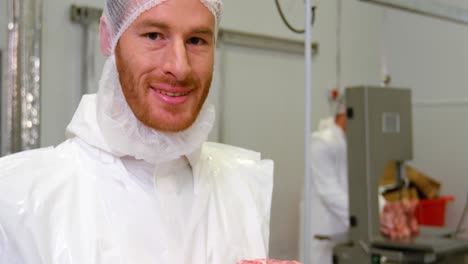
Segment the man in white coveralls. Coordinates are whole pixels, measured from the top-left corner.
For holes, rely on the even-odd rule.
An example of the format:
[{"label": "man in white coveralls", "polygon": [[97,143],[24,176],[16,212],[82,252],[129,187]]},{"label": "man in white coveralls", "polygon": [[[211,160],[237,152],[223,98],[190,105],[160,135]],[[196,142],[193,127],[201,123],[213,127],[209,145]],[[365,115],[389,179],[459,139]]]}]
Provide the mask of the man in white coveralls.
[{"label": "man in white coveralls", "polygon": [[349,227],[348,183],[347,162],[347,146],[345,133],[346,129],[346,108],[342,98],[334,102],[334,116],[320,121],[319,129],[312,134],[311,141],[311,227],[312,234],[311,247],[311,264],[332,264],[332,258],[333,248],[336,242],[321,238],[346,233]]},{"label": "man in white coveralls", "polygon": [[100,81],[98,93],[84,96],[66,132],[68,140],[57,146],[19,153],[0,159],[0,263],[17,264],[174,264],[233,264],[242,259],[266,258],[268,254],[269,223],[273,173],[273,162],[260,159],[260,153],[225,145],[205,142],[214,121],[214,108],[204,104],[212,81],[216,35],[221,13],[222,0],[106,0],[104,14],[101,20],[101,49],[107,58]]}]

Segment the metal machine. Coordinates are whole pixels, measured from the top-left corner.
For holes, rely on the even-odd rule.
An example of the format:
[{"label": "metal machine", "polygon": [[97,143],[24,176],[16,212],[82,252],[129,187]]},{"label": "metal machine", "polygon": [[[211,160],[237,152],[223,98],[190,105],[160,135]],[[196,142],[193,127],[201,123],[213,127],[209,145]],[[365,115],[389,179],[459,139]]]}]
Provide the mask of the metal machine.
[{"label": "metal machine", "polygon": [[355,87],[346,89],[347,121],[348,164],[349,190],[350,229],[346,241],[334,247],[334,264],[422,263],[453,264],[463,264],[465,255],[468,251],[468,241],[449,237],[443,229],[429,228],[421,228],[421,232],[418,237],[410,241],[402,242],[391,241],[380,235],[380,229],[378,193],[379,181],[389,163],[395,164],[398,178],[404,178],[404,163],[413,158],[412,141],[412,118],[411,91],[407,89],[386,88],[378,87]]}]

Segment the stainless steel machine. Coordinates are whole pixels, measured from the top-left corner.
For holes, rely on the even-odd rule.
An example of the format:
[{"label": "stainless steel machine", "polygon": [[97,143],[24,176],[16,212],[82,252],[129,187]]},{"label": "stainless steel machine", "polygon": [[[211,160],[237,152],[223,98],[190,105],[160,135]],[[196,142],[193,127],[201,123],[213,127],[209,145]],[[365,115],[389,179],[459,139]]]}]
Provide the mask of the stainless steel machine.
[{"label": "stainless steel machine", "polygon": [[380,235],[380,229],[378,191],[380,178],[391,161],[396,166],[397,178],[404,179],[404,164],[413,158],[412,139],[412,118],[411,91],[407,89],[372,87],[354,87],[346,89],[347,123],[348,165],[349,185],[350,229],[346,240],[334,247],[334,264],[369,264],[392,263],[413,263],[464,264],[464,258],[468,251],[468,241],[455,238],[447,231],[435,228],[421,228],[421,232],[417,238],[404,242],[391,241]]}]

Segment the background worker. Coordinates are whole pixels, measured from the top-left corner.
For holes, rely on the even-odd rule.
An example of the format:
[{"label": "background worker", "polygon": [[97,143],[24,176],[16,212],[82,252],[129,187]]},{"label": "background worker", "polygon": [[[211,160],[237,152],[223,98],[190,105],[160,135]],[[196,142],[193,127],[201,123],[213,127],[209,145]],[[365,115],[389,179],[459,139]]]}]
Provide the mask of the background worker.
[{"label": "background worker", "polygon": [[319,126],[318,130],[312,133],[311,144],[311,227],[312,234],[311,249],[311,264],[332,264],[332,253],[335,243],[327,238],[331,236],[347,232],[349,224],[348,191],[347,152],[345,132],[346,130],[346,108],[342,98],[334,102],[334,116],[321,120]]}]

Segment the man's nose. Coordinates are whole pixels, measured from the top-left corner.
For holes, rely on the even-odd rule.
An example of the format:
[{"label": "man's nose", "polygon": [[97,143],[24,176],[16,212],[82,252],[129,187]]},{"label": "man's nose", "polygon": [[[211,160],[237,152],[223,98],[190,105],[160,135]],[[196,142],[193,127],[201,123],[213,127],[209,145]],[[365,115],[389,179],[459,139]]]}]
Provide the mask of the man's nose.
[{"label": "man's nose", "polygon": [[191,67],[188,54],[185,43],[182,39],[174,39],[167,48],[167,55],[165,59],[163,70],[165,74],[171,75],[178,81],[185,81],[191,72]]}]

